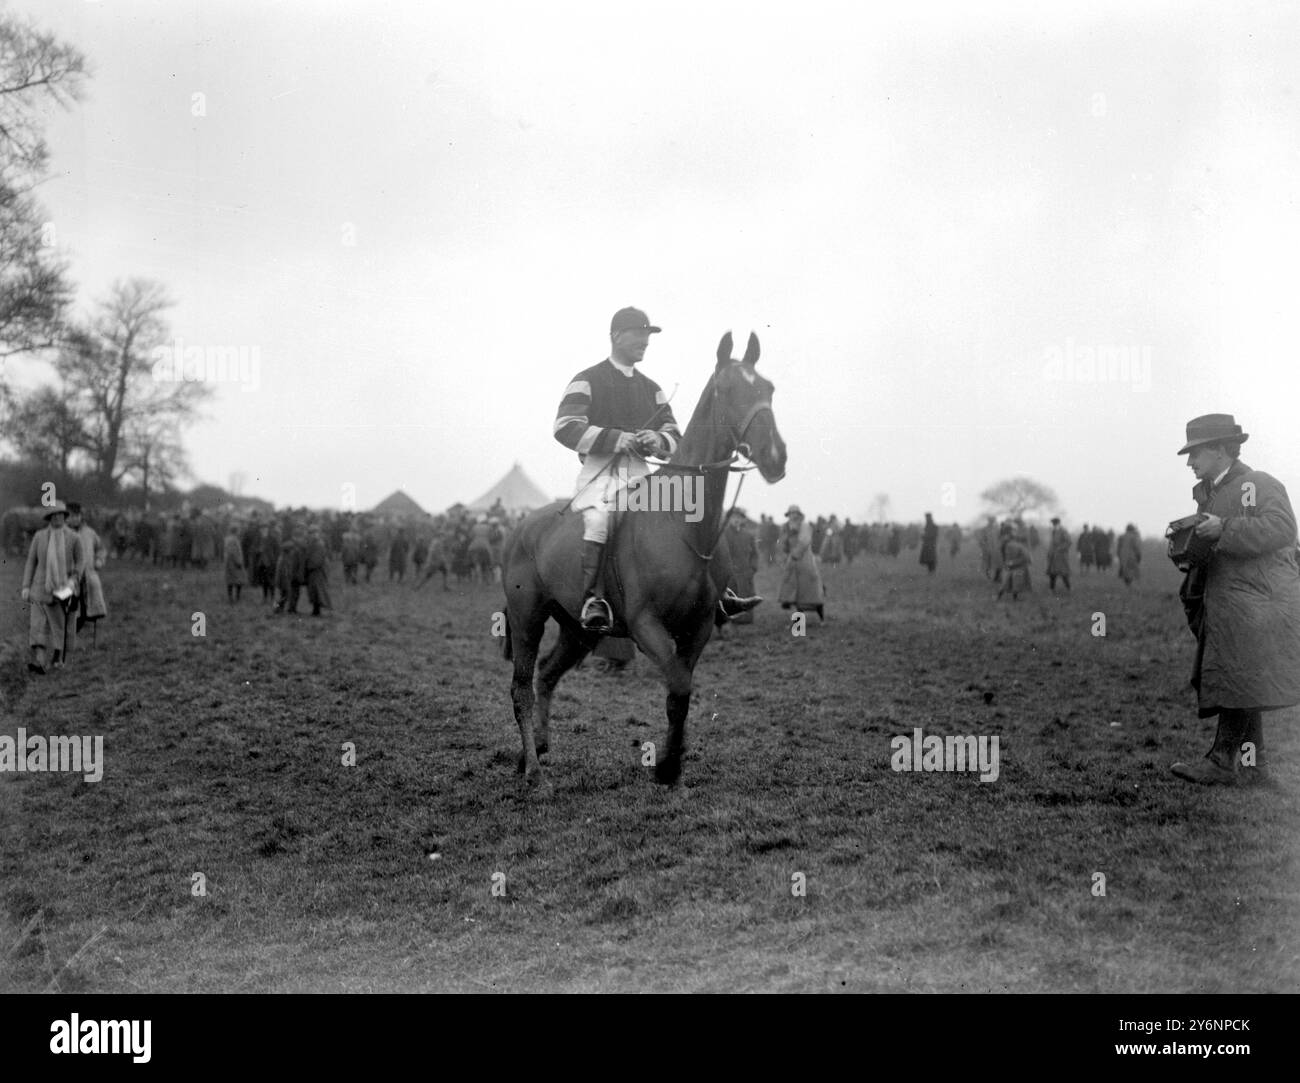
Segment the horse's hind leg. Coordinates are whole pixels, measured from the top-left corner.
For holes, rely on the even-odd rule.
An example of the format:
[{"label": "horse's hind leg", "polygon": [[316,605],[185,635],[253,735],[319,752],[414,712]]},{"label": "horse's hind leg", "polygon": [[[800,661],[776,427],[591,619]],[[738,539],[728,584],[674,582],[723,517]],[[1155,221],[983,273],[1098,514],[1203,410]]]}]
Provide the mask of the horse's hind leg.
[{"label": "horse's hind leg", "polygon": [[517,767],[529,785],[534,785],[541,781],[541,769],[534,740],[533,718],[534,712],[533,673],[546,619],[544,615],[537,615],[526,622],[513,618],[509,623],[514,668],[511,685],[511,697],[515,718],[521,734],[521,751]]},{"label": "horse's hind leg", "polygon": [[549,726],[550,710],[553,693],[561,678],[588,654],[591,648],[578,633],[562,623],[558,640],[550,652],[543,659],[538,669],[536,687],[536,700],[535,737],[537,753],[541,755],[547,751],[549,746]]}]

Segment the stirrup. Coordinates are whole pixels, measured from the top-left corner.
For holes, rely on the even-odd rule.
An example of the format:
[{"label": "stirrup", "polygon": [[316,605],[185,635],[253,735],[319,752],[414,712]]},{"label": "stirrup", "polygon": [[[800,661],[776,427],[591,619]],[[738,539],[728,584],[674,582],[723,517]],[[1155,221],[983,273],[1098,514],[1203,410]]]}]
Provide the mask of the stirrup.
[{"label": "stirrup", "polygon": [[602,598],[593,596],[585,599],[580,616],[580,622],[584,630],[593,632],[606,633],[613,629],[613,615],[609,604]]}]

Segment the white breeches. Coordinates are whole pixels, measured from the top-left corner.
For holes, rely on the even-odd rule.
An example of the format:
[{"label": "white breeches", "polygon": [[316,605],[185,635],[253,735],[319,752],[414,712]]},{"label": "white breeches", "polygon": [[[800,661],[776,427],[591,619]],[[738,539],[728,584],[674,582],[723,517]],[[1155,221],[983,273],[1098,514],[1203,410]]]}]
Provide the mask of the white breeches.
[{"label": "white breeches", "polygon": [[638,456],[625,453],[619,456],[601,456],[589,455],[583,464],[576,482],[576,494],[571,507],[582,511],[584,523],[583,539],[602,543],[607,540],[609,516],[615,505],[619,491],[632,480],[651,473],[651,466]]}]

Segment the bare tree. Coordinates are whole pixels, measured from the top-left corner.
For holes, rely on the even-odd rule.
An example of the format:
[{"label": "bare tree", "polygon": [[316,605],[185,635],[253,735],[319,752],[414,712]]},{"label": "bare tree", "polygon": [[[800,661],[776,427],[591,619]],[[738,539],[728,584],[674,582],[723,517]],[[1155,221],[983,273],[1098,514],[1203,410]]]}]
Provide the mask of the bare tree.
[{"label": "bare tree", "polygon": [[877,522],[885,522],[891,505],[891,499],[887,493],[877,493],[873,499],[869,508],[870,517]]},{"label": "bare tree", "polygon": [[1048,487],[1030,478],[1020,476],[1001,481],[990,487],[981,494],[981,498],[991,510],[1003,516],[1015,518],[1040,510],[1055,510],[1060,506],[1056,494]]},{"label": "bare tree", "polygon": [[177,480],[190,474],[187,458],[181,443],[178,425],[175,420],[143,418],[130,421],[127,426],[125,463],[128,476],[135,475],[138,479],[143,493],[145,510],[150,508],[150,493],[163,492],[174,487]]},{"label": "bare tree", "polygon": [[160,432],[195,417],[200,403],[212,393],[211,387],[200,382],[155,379],[153,370],[158,348],[164,345],[169,330],[162,313],[172,304],[161,284],[143,278],[115,283],[94,320],[69,332],[55,362],[56,370],[81,401],[86,415],[87,449],[93,456],[101,483],[112,486],[132,467],[128,456],[124,455],[128,424],[138,424],[140,432]]},{"label": "bare tree", "polygon": [[51,101],[67,109],[81,94],[86,72],[85,57],[77,50],[7,13],[0,12],[0,358],[53,345],[57,339],[60,320],[71,297],[65,266],[43,225],[44,214],[29,193],[43,178],[48,159],[39,106]]},{"label": "bare tree", "polygon": [[86,445],[86,435],[83,419],[69,395],[50,386],[45,386],[15,399],[13,406],[5,414],[6,441],[24,458],[33,464],[50,469],[61,486],[68,482],[74,455]]}]

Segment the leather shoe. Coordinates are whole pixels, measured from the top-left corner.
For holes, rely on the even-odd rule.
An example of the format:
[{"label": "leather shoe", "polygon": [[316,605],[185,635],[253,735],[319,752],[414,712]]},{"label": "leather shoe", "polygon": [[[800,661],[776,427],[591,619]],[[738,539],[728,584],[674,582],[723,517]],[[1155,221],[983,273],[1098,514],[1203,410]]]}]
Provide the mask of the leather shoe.
[{"label": "leather shoe", "polygon": [[1176,776],[1189,781],[1205,785],[1237,785],[1240,780],[1237,773],[1222,766],[1207,758],[1194,764],[1179,762],[1173,764],[1171,770]]}]

